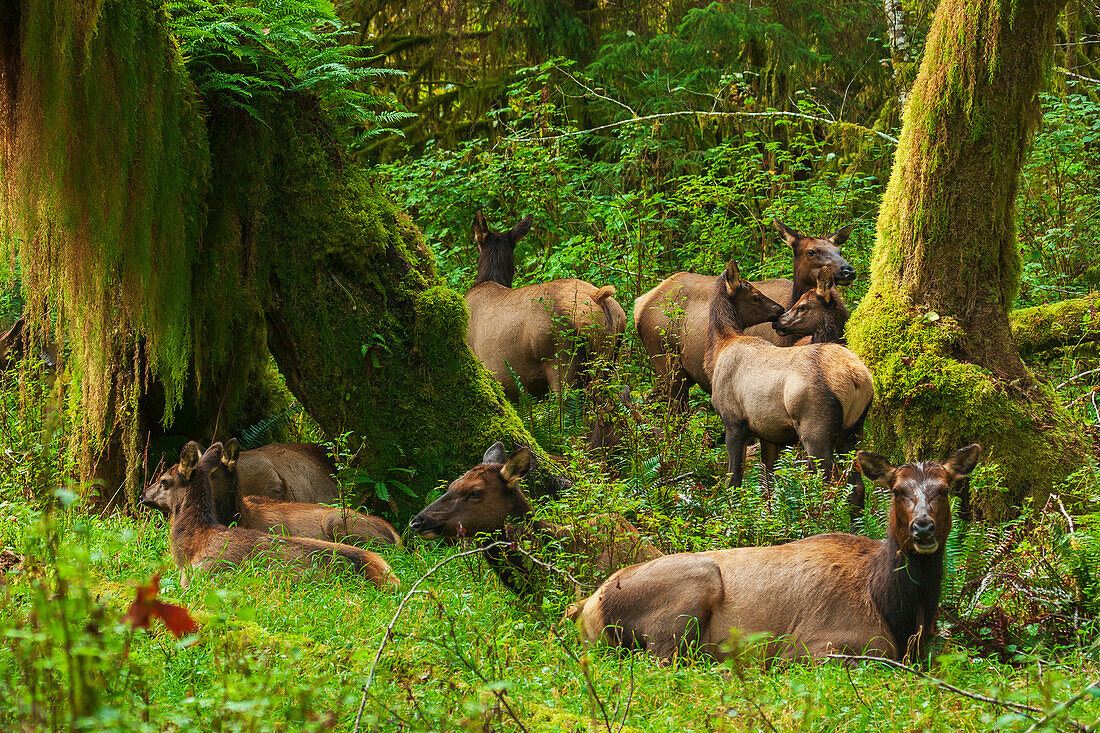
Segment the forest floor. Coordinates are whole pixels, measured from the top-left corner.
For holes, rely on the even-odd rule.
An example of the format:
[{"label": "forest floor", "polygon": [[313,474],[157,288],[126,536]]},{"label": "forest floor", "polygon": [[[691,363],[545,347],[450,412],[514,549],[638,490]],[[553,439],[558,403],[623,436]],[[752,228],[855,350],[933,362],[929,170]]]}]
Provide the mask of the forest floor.
[{"label": "forest floor", "polygon": [[[362,717],[362,730],[772,730],[905,731],[1072,730],[1066,716],[1094,726],[1100,716],[1100,698],[1081,692],[1100,675],[1096,643],[1017,651],[1007,663],[950,638],[939,643],[931,662],[918,662],[922,675],[878,663],[764,666],[749,660],[724,662],[685,657],[665,667],[649,656],[582,645],[572,624],[559,622],[572,593],[551,583],[540,602],[522,602],[502,587],[478,555],[456,556],[464,548],[412,540],[406,548],[384,552],[403,584],[397,591],[379,590],[357,576],[318,570],[299,579],[258,562],[242,570],[198,579],[185,590],[170,559],[166,521],[154,514],[90,516],[76,504],[46,514],[22,502],[0,502],[0,546],[30,552],[22,566],[7,575],[0,612],[0,714],[4,730],[53,728],[86,696],[95,699],[94,717],[79,719],[75,728],[95,730],[353,730],[364,686],[371,679]],[[162,598],[185,607],[200,625],[198,635],[178,641],[157,622],[148,630],[131,631],[121,620],[138,587],[160,572]],[[1010,703],[1030,705],[1035,712],[1009,708]],[[881,499],[868,523],[880,521]],[[963,690],[948,691],[930,676]],[[989,703],[964,691],[1000,700]]]}]

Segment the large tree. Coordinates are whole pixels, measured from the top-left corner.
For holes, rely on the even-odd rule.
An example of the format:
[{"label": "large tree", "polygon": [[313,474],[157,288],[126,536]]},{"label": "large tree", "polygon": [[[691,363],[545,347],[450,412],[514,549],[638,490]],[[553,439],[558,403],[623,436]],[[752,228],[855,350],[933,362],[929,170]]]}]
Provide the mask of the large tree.
[{"label": "large tree", "polygon": [[[393,478],[395,468],[417,472],[401,478],[420,494],[468,469],[494,440],[532,443],[510,404],[464,344],[466,308],[460,296],[443,286],[417,229],[373,184],[368,172],[351,163],[324,105],[292,77],[280,86],[277,75],[292,72],[263,39],[238,54],[211,54],[201,93],[168,28],[169,16],[155,0],[0,0],[0,162],[3,172],[2,226],[7,243],[20,260],[30,322],[54,329],[71,344],[72,399],[82,418],[77,446],[89,467],[104,456],[124,468],[133,497],[140,446],[157,421],[183,412],[191,429],[224,433],[272,354],[290,389],[330,437],[351,431],[361,441],[360,464],[377,479]],[[266,62],[274,76],[242,103],[206,90],[261,75]],[[553,489],[551,476],[535,484]]]},{"label": "large tree", "polygon": [[879,217],[870,291],[853,316],[849,341],[876,375],[876,405],[870,424],[871,445],[911,457],[944,457],[957,446],[976,441],[984,446],[987,459],[1000,465],[1008,491],[977,496],[977,506],[993,516],[1011,512],[1026,494],[1041,495],[1081,463],[1084,447],[1081,431],[1065,411],[1050,386],[1037,380],[1021,360],[1011,335],[1009,315],[1020,281],[1021,261],[1014,224],[1017,181],[1033,131],[1040,118],[1038,97],[1050,69],[1058,17],[1066,0],[943,0],[938,6],[917,79],[906,104],[900,141]]}]

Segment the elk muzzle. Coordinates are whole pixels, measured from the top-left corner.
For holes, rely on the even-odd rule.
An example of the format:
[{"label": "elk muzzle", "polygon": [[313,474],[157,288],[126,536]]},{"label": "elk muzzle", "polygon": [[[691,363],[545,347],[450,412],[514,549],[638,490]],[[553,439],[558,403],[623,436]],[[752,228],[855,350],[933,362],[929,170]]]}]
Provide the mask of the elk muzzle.
[{"label": "elk muzzle", "polygon": [[922,516],[911,521],[909,528],[915,549],[918,553],[927,554],[935,552],[939,546],[939,541],[935,534],[936,525],[932,518],[927,516]]}]

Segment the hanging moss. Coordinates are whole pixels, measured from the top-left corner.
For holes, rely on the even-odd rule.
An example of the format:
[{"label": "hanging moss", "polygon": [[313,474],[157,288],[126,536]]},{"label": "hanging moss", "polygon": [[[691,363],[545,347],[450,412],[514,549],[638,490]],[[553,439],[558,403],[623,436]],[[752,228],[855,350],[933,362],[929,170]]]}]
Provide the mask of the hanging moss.
[{"label": "hanging moss", "polygon": [[0,226],[8,253],[19,257],[30,325],[39,332],[51,327],[68,340],[72,356],[70,364],[86,434],[78,438],[94,453],[116,426],[128,429],[128,451],[136,459],[135,405],[139,388],[150,374],[162,380],[170,407],[180,404],[186,382],[191,344],[189,309],[192,267],[203,222],[202,203],[208,176],[205,132],[192,88],[177,51],[165,31],[165,16],[153,4],[102,0],[38,0],[33,3],[8,2],[2,31],[5,92],[2,135],[3,201],[0,205]]},{"label": "hanging moss", "polygon": [[903,126],[890,181],[880,211],[870,290],[849,322],[849,342],[875,374],[876,402],[869,425],[873,448],[908,457],[941,457],[966,442],[981,441],[989,458],[1002,464],[1008,490],[1004,495],[977,497],[979,507],[996,517],[1006,514],[1028,494],[1042,494],[1079,464],[1083,453],[1083,436],[1048,385],[1038,383],[1022,362],[1012,339],[1008,314],[1019,284],[1021,262],[1015,235],[1015,196],[1019,173],[1038,114],[1037,94],[1045,77],[1062,0],[1021,3],[1010,0],[946,0],[939,4],[918,76],[904,111]]}]

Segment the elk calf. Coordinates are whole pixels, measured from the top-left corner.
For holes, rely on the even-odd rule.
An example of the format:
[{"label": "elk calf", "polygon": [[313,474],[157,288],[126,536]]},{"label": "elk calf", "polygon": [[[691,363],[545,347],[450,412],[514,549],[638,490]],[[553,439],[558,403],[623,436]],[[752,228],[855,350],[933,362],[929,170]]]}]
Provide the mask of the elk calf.
[{"label": "elk calf", "polygon": [[796,303],[792,306],[774,322],[773,327],[778,335],[799,337],[798,345],[825,343],[845,343],[844,329],[849,316],[849,311],[843,298],[836,289],[833,274],[828,266],[820,268],[816,288],[803,294]]},{"label": "elk calf", "polygon": [[223,446],[216,442],[200,457],[200,446],[193,441],[183,447],[176,473],[180,481],[168,491],[171,553],[183,575],[183,586],[187,585],[193,573],[223,570],[259,556],[272,557],[302,569],[313,563],[351,567],[380,587],[396,586],[398,582],[385,561],[378,554],[359,548],[312,539],[293,537],[277,537],[269,533],[236,527],[228,527],[218,521],[211,495],[211,473],[221,465]]},{"label": "elk calf", "polygon": [[948,489],[973,471],[981,453],[977,444],[960,449],[944,464],[928,461],[895,467],[880,455],[860,450],[859,461],[866,476],[892,492],[887,538],[881,541],[848,534],[823,534],[782,545],[671,555],[617,571],[592,596],[571,606],[566,618],[578,621],[581,636],[590,641],[603,639],[616,646],[645,649],[666,660],[688,646],[697,646],[719,659],[727,655],[721,646],[734,633],[767,634],[766,656],[821,659],[832,653],[866,654],[898,659],[921,654],[934,634],[943,574],[944,546],[952,526]]},{"label": "elk calf", "polygon": [[616,569],[662,555],[660,551],[647,541],[630,522],[618,515],[594,518],[582,526],[562,526],[532,518],[532,506],[518,484],[532,467],[533,457],[528,447],[521,447],[509,456],[505,455],[503,444],[498,441],[485,452],[481,463],[450,484],[446,493],[415,516],[409,527],[425,539],[481,536],[487,562],[507,588],[520,595],[529,595],[538,584],[538,573],[521,553],[506,548],[489,546],[500,540],[516,541],[527,535],[544,544],[558,544],[566,554],[588,560],[588,566],[581,574],[601,580]]},{"label": "elk calf", "polygon": [[[375,543],[400,546],[400,537],[392,525],[380,518],[353,511],[316,504],[281,501],[264,496],[245,496],[240,488],[238,471],[239,443],[234,437],[224,445],[221,463],[211,473],[212,496],[220,498],[215,503],[215,515],[220,523],[248,529],[357,545]],[[167,470],[142,493],[142,504],[157,509],[168,514],[171,492],[185,483],[178,464]]]}]

